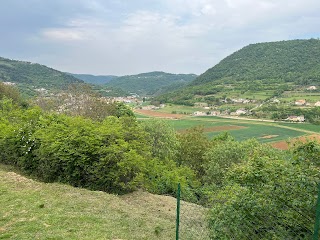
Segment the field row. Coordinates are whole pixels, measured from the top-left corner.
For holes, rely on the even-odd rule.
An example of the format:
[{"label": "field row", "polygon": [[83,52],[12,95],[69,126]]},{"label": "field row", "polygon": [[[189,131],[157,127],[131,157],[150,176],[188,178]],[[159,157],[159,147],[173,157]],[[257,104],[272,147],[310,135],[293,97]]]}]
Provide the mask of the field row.
[{"label": "field row", "polygon": [[320,131],[320,126],[306,123],[286,123],[248,120],[244,119],[231,119],[209,116],[211,117],[196,117],[176,115],[167,113],[163,113],[156,111],[144,111],[142,115],[141,111],[137,116],[138,118],[161,117],[165,119],[174,129],[181,132],[196,126],[202,126],[206,135],[210,138],[227,131],[237,140],[241,141],[252,138],[256,138],[259,142],[266,143],[271,143],[282,142],[282,146],[287,140],[309,135],[317,135]]}]

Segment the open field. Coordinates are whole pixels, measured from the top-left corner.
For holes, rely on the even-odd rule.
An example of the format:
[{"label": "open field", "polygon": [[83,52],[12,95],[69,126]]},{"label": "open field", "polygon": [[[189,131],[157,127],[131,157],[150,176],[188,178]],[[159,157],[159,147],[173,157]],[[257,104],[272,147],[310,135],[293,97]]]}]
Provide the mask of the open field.
[{"label": "open field", "polygon": [[[121,196],[113,195],[98,191],[91,191],[56,183],[41,183],[16,173],[14,168],[0,164],[0,239],[91,239],[140,239],[175,239],[175,231],[176,199],[172,197],[156,195],[140,191]],[[195,204],[182,202],[183,209],[189,213],[188,221],[205,223],[205,209]],[[181,232],[183,239],[202,239],[199,234],[207,230],[198,226],[193,229],[190,224],[186,231]]]},{"label": "open field", "polygon": [[[259,142],[268,143],[280,142],[306,135],[316,134],[320,132],[320,126],[306,123],[283,123],[270,121],[252,120],[241,118],[236,119],[217,117],[195,117],[184,115],[182,115],[181,118],[169,119],[166,120],[172,127],[181,132],[189,128],[197,126],[202,126],[206,135],[211,138],[223,132],[228,131],[235,139],[240,141],[252,138],[256,138]],[[144,113],[154,117],[161,116],[167,116],[167,114],[157,111],[145,111]]]}]

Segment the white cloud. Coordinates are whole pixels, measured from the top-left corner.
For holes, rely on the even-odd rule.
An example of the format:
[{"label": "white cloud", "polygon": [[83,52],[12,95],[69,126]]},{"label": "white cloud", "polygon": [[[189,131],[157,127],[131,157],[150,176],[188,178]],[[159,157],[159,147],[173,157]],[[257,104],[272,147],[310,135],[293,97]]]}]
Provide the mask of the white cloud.
[{"label": "white cloud", "polygon": [[[43,64],[48,64],[62,70],[67,71],[108,74],[127,74],[157,70],[162,70],[172,72],[190,72],[201,73],[215,64],[228,54],[250,43],[308,37],[319,37],[320,17],[318,13],[320,9],[320,2],[316,0],[161,0],[157,1],[141,0],[134,1],[124,0],[111,0],[107,1],[99,0],[69,0],[66,9],[63,1],[59,0],[57,4],[51,3],[50,8],[43,12],[43,23],[31,31],[34,41],[29,57],[41,60]],[[56,15],[56,8],[65,10],[63,16]],[[50,17],[51,21],[49,26],[45,26],[45,20]],[[50,49],[55,49],[54,57]]]},{"label": "white cloud", "polygon": [[74,41],[83,40],[86,38],[85,34],[80,31],[72,29],[47,29],[42,32],[42,35],[49,40],[68,41]]}]

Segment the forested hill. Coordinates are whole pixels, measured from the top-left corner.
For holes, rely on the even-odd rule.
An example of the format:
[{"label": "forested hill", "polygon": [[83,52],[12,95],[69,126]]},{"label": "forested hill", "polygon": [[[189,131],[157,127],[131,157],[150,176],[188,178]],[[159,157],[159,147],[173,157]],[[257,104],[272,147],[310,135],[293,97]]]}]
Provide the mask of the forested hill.
[{"label": "forested hill", "polygon": [[143,73],[135,75],[131,75],[119,77],[116,78],[107,83],[107,86],[116,87],[128,92],[135,93],[143,95],[156,95],[168,91],[168,89],[172,90],[174,89],[178,89],[186,85],[195,79],[198,76],[194,74],[175,74],[156,71],[156,72]]},{"label": "forested hill", "polygon": [[64,73],[40,64],[22,61],[13,60],[0,57],[0,81],[4,82],[8,82],[17,83],[18,87],[22,89],[22,93],[23,92],[27,91],[29,95],[33,90],[31,89],[44,88],[48,90],[53,89],[65,89],[69,85],[73,83],[83,83],[83,81],[78,79],[73,76]]},{"label": "forested hill", "polygon": [[66,73],[73,76],[77,78],[82,80],[87,83],[92,84],[100,85],[105,84],[113,79],[117,78],[117,76],[109,75],[96,75],[86,74],[82,74]]},{"label": "forested hill", "polygon": [[303,84],[307,84],[311,82],[320,82],[320,40],[316,39],[312,39],[308,40],[295,40],[275,42],[251,44],[235,52],[221,61],[221,62],[208,70],[197,78],[191,85],[198,85],[215,81],[216,80],[263,80],[276,79],[283,80],[287,82],[295,82]]},{"label": "forested hill", "polygon": [[[251,44],[237,51],[225,58],[219,63],[202,74],[187,86],[179,91],[174,91],[158,96],[156,100],[163,102],[169,102],[179,104],[192,105],[196,102],[202,101],[213,102],[220,102],[226,98],[253,98],[265,99],[279,96],[287,91],[297,91],[302,92],[309,86],[315,85],[319,90],[320,80],[320,40],[316,39],[309,40],[296,40],[262,43]],[[304,100],[305,96],[301,93],[299,97]]]}]

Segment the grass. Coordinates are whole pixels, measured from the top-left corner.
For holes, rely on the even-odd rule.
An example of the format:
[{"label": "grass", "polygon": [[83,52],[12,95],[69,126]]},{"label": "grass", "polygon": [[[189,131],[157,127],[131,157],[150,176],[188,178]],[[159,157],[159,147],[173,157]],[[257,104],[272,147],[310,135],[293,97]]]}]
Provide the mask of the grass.
[{"label": "grass", "polygon": [[134,114],[136,117],[137,118],[151,118],[148,116],[144,115],[134,112]]},{"label": "grass", "polygon": [[[55,183],[42,183],[25,177],[14,172],[16,170],[0,164],[0,239],[119,239],[175,239],[175,213],[176,199],[172,197],[155,195],[140,191],[122,196],[118,196],[97,191],[91,191]],[[190,214],[189,219],[196,221],[205,221],[204,215],[205,209],[197,205],[183,202],[183,206]],[[207,231],[202,227],[191,227],[183,233],[184,239],[203,239],[198,235],[203,231]]]},{"label": "grass", "polygon": [[316,125],[307,123],[299,124],[301,123],[279,123],[280,126],[286,126],[297,129],[302,130],[312,131],[315,132],[320,133],[320,125]]}]

